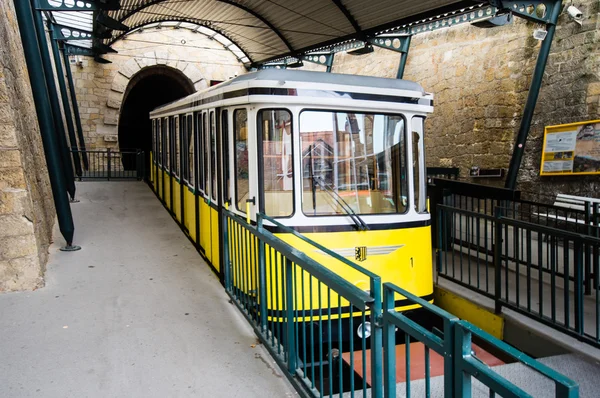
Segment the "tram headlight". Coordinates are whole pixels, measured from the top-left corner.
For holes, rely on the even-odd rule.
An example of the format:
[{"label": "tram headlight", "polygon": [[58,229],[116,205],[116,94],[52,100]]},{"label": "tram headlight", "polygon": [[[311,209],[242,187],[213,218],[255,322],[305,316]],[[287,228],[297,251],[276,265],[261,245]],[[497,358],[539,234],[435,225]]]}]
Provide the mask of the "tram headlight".
[{"label": "tram headlight", "polygon": [[362,323],[358,326],[357,330],[357,334],[359,338],[363,338],[363,334],[365,338],[369,338],[371,334],[371,323],[367,321],[367,322]]}]

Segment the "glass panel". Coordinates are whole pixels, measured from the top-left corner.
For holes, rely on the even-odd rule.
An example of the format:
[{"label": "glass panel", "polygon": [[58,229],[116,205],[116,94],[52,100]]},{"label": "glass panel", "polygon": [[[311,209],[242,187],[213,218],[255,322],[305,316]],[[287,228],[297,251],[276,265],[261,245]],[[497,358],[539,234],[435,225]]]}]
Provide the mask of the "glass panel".
[{"label": "glass panel", "polygon": [[211,190],[212,196],[211,194],[213,200],[217,200],[217,185],[216,152],[216,132],[215,115],[214,111],[211,111],[210,114],[211,131],[210,131],[211,165],[212,181]]},{"label": "glass panel", "polygon": [[163,154],[162,135],[163,137],[162,130],[162,120],[158,119],[160,120],[157,120],[157,148],[158,152],[157,157],[158,162],[162,167],[163,159]]},{"label": "glass panel", "polygon": [[246,209],[245,203],[249,193],[249,180],[248,157],[248,141],[247,112],[244,108],[240,110],[235,110],[233,119],[234,123],[235,164],[235,177],[236,199],[236,205],[239,210],[245,213]]},{"label": "glass panel", "polygon": [[173,173],[176,177],[180,175],[179,171],[180,165],[180,153],[179,146],[180,148],[179,139],[180,134],[179,125],[179,119],[176,117],[172,117],[172,128],[171,132],[172,142],[172,167]]},{"label": "glass panel", "polygon": [[354,212],[358,214],[379,214],[404,213],[407,209],[407,196],[405,132],[405,119],[400,115],[372,114],[320,111],[303,111],[300,116],[300,136],[302,159],[303,192],[302,203],[303,212],[308,215],[344,215]]},{"label": "glass panel", "polygon": [[424,121],[422,117],[414,117],[412,120],[412,145],[413,167],[414,189],[414,195],[415,210],[420,213],[425,212],[426,210],[426,191],[424,167],[424,161],[423,140],[421,139],[423,132],[423,125]]},{"label": "glass panel", "polygon": [[230,197],[229,190],[230,186],[229,163],[229,148],[228,143],[229,139],[228,122],[228,111],[224,110],[221,114],[222,118],[221,132],[222,136],[223,146],[223,179],[224,183],[223,190],[223,201],[230,201]]},{"label": "glass panel", "polygon": [[164,163],[163,163],[166,170],[170,170],[169,164],[170,158],[169,141],[168,118],[163,119],[163,137],[164,159]]},{"label": "glass panel", "polygon": [[292,134],[292,122],[291,113],[286,110],[263,110],[258,113],[257,124],[259,136],[262,142],[262,174],[263,210],[268,216],[281,217],[292,216],[294,209]]},{"label": "glass panel", "polygon": [[192,128],[193,120],[191,115],[187,116],[186,132],[186,136],[187,154],[185,164],[189,184],[193,186],[195,185],[194,172],[194,160],[195,146],[195,142],[193,138],[193,130]]},{"label": "glass panel", "polygon": [[204,135],[203,116],[202,114],[197,114],[198,134],[197,138],[199,145],[198,155],[199,157],[198,162],[199,174],[198,178],[199,188],[200,191],[204,192],[205,188],[204,177],[205,172],[204,165],[204,144],[203,139]]},{"label": "glass panel", "polygon": [[207,119],[207,115],[205,112],[203,115],[203,134],[202,138],[203,146],[203,157],[204,179],[204,192],[207,197],[209,194],[210,181],[209,158],[208,128]]}]

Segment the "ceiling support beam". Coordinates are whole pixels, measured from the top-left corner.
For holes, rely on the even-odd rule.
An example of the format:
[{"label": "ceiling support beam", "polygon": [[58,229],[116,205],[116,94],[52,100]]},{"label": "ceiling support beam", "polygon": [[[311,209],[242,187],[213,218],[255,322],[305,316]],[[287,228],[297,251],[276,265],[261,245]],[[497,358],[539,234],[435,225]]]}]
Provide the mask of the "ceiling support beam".
[{"label": "ceiling support beam", "polygon": [[354,17],[347,8],[347,7],[343,5],[341,0],[332,0],[332,1],[344,15],[348,21],[352,26],[356,32],[356,33],[361,34],[362,34],[362,30],[360,26]]},{"label": "ceiling support beam", "polygon": [[218,1],[238,8],[250,14],[261,21],[275,33],[286,46],[289,52],[293,53],[295,51],[293,47],[289,41],[277,27],[276,27],[268,20],[263,16],[250,8],[238,3],[231,0],[216,0]]},{"label": "ceiling support beam", "polygon": [[[37,38],[43,68],[49,97],[52,116],[54,120],[54,132],[57,138],[59,152],[61,155],[63,167],[62,168],[64,174],[67,191],[73,200],[76,192],[73,168],[70,159],[69,148],[65,134],[65,129],[63,124],[61,108],[57,94],[58,92],[55,81],[53,68],[48,49],[49,47],[46,38],[46,34],[42,16],[42,12],[33,12],[34,27]],[[28,2],[30,0],[23,0]]]},{"label": "ceiling support beam", "polygon": [[518,133],[515,142],[505,184],[505,188],[514,190],[516,186],[518,174],[521,164],[534,112],[541,87],[544,73],[550,51],[562,5],[562,0],[547,1],[552,6],[549,21],[546,26],[547,30],[547,34],[542,42],[536,65],[534,71],[531,84]]},{"label": "ceiling support beam", "polygon": [[66,49],[67,46],[63,43],[59,43],[59,47],[62,54],[66,72],[66,76],[70,93],[71,103],[77,129],[77,133],[79,144],[78,150],[81,152],[83,160],[83,164],[86,171],[89,170],[89,163],[87,155],[85,143],[78,105],[73,78],[69,60],[69,56]]},{"label": "ceiling support beam", "polygon": [[33,17],[33,10],[30,1],[15,1],[14,5],[30,81],[32,89],[32,93],[37,115],[53,197],[60,230],[68,246],[72,245],[74,233],[74,225],[70,206],[66,192],[67,188],[62,169],[62,162],[58,148],[59,144],[54,129],[52,111],[49,105],[49,96],[46,77],[42,63],[39,43],[37,39]]},{"label": "ceiling support beam", "polygon": [[70,150],[77,177],[82,177],[81,159],[78,148],[74,125],[65,82],[65,77],[62,66],[62,61],[59,53],[58,42],[54,38],[54,31],[50,22],[48,21],[50,44],[56,70],[57,79],[59,86],[68,134],[69,136]]}]

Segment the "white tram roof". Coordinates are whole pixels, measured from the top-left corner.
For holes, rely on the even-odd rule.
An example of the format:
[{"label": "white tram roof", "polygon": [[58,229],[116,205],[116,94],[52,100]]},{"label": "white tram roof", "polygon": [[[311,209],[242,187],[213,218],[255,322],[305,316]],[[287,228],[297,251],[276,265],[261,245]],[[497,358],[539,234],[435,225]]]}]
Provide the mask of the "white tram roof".
[{"label": "white tram roof", "polygon": [[266,69],[241,75],[230,80],[192,94],[188,96],[161,106],[151,112],[150,117],[156,117],[163,113],[167,113],[191,104],[200,100],[205,100],[220,94],[251,87],[268,87],[320,89],[333,89],[343,91],[358,91],[364,94],[402,96],[408,96],[419,98],[427,97],[432,100],[433,95],[425,92],[420,84],[407,80],[355,75],[280,69]]}]

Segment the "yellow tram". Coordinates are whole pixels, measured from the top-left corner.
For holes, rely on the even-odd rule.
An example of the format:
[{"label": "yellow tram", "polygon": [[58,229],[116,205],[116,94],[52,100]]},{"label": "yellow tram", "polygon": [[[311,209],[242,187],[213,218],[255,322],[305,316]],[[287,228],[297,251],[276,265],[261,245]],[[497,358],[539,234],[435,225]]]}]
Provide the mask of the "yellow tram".
[{"label": "yellow tram", "polygon": [[[380,276],[383,282],[392,282],[428,301],[432,300],[433,288],[430,219],[426,204],[426,183],[424,149],[424,121],[433,110],[433,98],[419,84],[403,80],[302,71],[269,69],[243,75],[159,108],[151,112],[153,145],[151,178],[156,193],[219,276],[223,276],[221,227],[224,208],[256,224],[258,214],[264,214]],[[363,290],[369,290],[369,282],[360,272],[333,263],[328,255],[265,220],[264,226],[276,235]],[[275,302],[268,301],[269,311],[280,311]],[[410,309],[399,302],[400,309]]]}]

